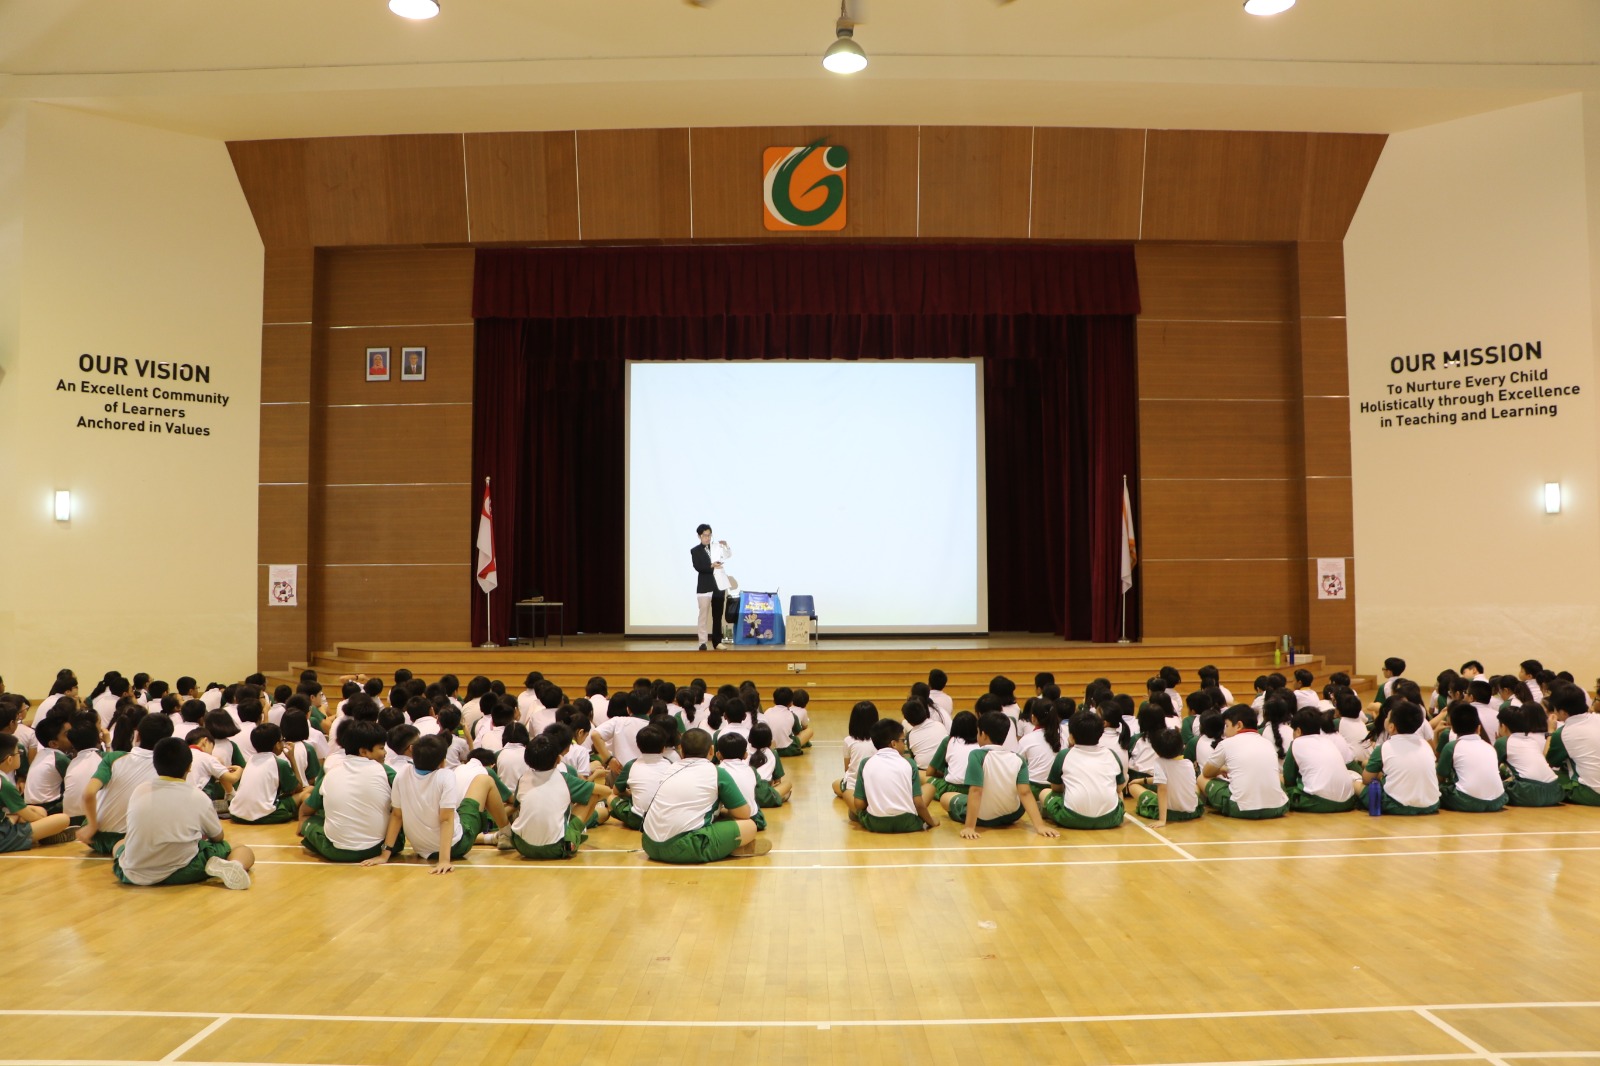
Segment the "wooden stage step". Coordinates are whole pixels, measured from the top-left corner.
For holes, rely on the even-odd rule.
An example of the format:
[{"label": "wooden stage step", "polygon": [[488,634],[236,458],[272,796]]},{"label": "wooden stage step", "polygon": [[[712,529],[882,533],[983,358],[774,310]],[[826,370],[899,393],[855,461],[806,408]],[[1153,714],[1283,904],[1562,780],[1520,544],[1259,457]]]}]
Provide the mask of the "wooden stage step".
[{"label": "wooden stage step", "polygon": [[[1117,691],[1139,694],[1163,664],[1179,669],[1184,692],[1196,686],[1198,666],[1216,664],[1223,684],[1238,697],[1249,697],[1256,676],[1295,668],[1272,663],[1276,642],[1271,637],[1150,639],[1131,645],[1073,643],[1035,634],[998,634],[973,638],[830,639],[808,646],[780,646],[700,652],[686,639],[577,636],[560,643],[482,649],[462,644],[342,642],[310,662],[330,688],[339,675],[366,674],[390,679],[401,666],[428,680],[453,672],[463,684],[478,673],[505,682],[509,691],[520,691],[525,674],[538,669],[573,698],[582,695],[588,677],[605,676],[613,692],[629,687],[635,677],[665,677],[681,684],[696,676],[714,685],[752,680],[765,696],[778,686],[808,689],[812,710],[831,715],[867,698],[887,714],[902,703],[911,685],[937,666],[949,674],[948,691],[959,707],[969,706],[998,673],[1013,679],[1022,698],[1032,694],[1035,672],[1051,671],[1065,695],[1081,696],[1085,683],[1099,676],[1109,679]],[[1339,666],[1313,655],[1297,656],[1297,664],[1313,672],[1320,687]],[[298,664],[272,682],[294,683],[302,666]],[[1358,678],[1357,689],[1370,689],[1372,679]]]}]

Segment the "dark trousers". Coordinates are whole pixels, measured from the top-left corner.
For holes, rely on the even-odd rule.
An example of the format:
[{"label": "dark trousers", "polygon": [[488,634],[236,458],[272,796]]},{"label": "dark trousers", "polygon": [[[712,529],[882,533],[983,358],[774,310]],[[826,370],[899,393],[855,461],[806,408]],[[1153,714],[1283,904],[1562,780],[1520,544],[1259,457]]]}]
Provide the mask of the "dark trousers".
[{"label": "dark trousers", "polygon": [[712,646],[719,645],[723,639],[724,612],[727,593],[724,591],[718,590],[712,593],[712,617],[710,635],[710,642]]}]

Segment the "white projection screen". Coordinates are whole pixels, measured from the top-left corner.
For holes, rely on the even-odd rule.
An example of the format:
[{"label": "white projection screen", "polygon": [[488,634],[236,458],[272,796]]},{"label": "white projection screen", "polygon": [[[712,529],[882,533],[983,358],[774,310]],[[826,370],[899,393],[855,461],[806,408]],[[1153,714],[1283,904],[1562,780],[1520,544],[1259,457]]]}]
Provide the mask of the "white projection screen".
[{"label": "white projection screen", "polygon": [[981,360],[628,362],[627,402],[626,631],[635,634],[693,634],[696,618],[696,576],[689,557],[698,524],[708,522],[733,551],[725,569],[747,591],[780,592],[786,610],[791,594],[813,595],[821,631],[830,634],[983,633],[988,624]]}]

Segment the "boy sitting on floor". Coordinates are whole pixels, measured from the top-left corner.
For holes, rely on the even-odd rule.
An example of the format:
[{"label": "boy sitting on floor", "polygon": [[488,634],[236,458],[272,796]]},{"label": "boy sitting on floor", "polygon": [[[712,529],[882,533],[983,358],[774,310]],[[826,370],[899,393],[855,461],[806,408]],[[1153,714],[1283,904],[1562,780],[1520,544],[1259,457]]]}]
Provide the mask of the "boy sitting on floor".
[{"label": "boy sitting on floor", "polygon": [[156,743],[171,736],[173,731],[171,720],[163,715],[147,715],[136,727],[138,748],[130,752],[112,751],[106,752],[84,789],[82,798],[85,820],[76,837],[96,854],[111,855],[114,847],[126,833],[128,804],[138,786],[158,777],[151,760],[152,750]]},{"label": "boy sitting on floor", "polygon": [[139,886],[195,884],[217,877],[227,889],[241,890],[250,887],[249,869],[254,865],[254,855],[246,846],[232,847],[223,837],[223,831],[212,800],[186,780],[193,754],[184,740],[169,736],[157,742],[151,756],[157,778],[140,785],[128,804],[126,837],[115,848],[113,871],[119,882]]},{"label": "boy sitting on floor", "polygon": [[592,798],[580,814],[574,811],[573,797],[566,776],[556,770],[562,754],[559,736],[541,734],[529,740],[524,753],[528,770],[519,780],[516,796],[516,815],[511,824],[510,838],[513,848],[526,860],[557,860],[571,858],[586,839],[585,822],[596,800]]},{"label": "boy sitting on floor", "polygon": [[1403,815],[1424,815],[1438,813],[1441,793],[1432,749],[1419,731],[1424,723],[1421,706],[1408,700],[1402,700],[1390,709],[1385,723],[1386,737],[1370,756],[1363,779],[1368,786],[1374,780],[1382,780],[1382,810],[1384,814]]},{"label": "boy sitting on floor", "polygon": [[759,836],[751,811],[733,778],[709,761],[713,740],[710,732],[692,728],[681,737],[680,748],[683,758],[659,784],[642,825],[642,842],[645,853],[655,861],[683,864],[709,863],[723,858],[760,856],[772,850],[770,840]]},{"label": "boy sitting on floor", "polygon": [[1029,785],[1027,762],[1014,752],[1003,747],[1010,733],[1011,719],[1001,711],[987,711],[978,719],[979,747],[970,753],[965,774],[968,793],[949,792],[942,800],[951,819],[964,824],[960,835],[965,839],[978,839],[980,827],[1002,827],[1016,822],[1025,811],[1035,832],[1042,837],[1057,838],[1060,832],[1044,822],[1036,799]]},{"label": "boy sitting on floor", "polygon": [[1204,765],[1206,802],[1218,812],[1228,817],[1247,819],[1266,819],[1280,817],[1288,810],[1288,798],[1281,784],[1279,762],[1274,742],[1257,732],[1257,713],[1249,707],[1236,706],[1224,714],[1224,736]]},{"label": "boy sitting on floor", "polygon": [[305,849],[331,862],[356,863],[381,855],[391,811],[391,785],[396,772],[384,763],[385,733],[374,721],[351,720],[341,723],[338,734],[344,757],[329,767],[300,806],[300,832]]},{"label": "boy sitting on floor", "polygon": [[890,833],[914,832],[936,827],[939,821],[928,810],[933,787],[924,784],[915,763],[906,753],[906,742],[900,721],[886,718],[879,720],[871,729],[871,739],[875,748],[874,755],[860,762],[854,793],[847,798],[853,819],[869,832]]},{"label": "boy sitting on floor", "polygon": [[43,807],[26,804],[21,792],[8,775],[16,775],[21,765],[21,743],[15,734],[0,734],[0,853],[27,850],[37,845],[64,843],[71,840],[69,818],[64,814],[47,814]]},{"label": "boy sitting on floor", "polygon": [[1080,710],[1068,722],[1069,746],[1056,755],[1049,774],[1050,793],[1045,799],[1043,811],[1055,824],[1068,828],[1088,830],[1110,828],[1120,825],[1125,817],[1119,790],[1126,780],[1121,762],[1113,750],[1101,741],[1106,737],[1103,720],[1092,711]]}]

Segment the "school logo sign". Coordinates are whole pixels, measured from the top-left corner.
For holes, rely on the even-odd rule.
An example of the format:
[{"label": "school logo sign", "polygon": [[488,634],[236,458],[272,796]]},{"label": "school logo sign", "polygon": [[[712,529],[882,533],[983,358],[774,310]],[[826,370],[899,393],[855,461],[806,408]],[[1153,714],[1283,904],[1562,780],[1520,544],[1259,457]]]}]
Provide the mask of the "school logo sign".
[{"label": "school logo sign", "polygon": [[848,150],[840,146],[824,146],[822,138],[805,147],[770,147],[764,151],[763,219],[766,230],[782,232],[843,230],[846,223],[847,176]]}]

